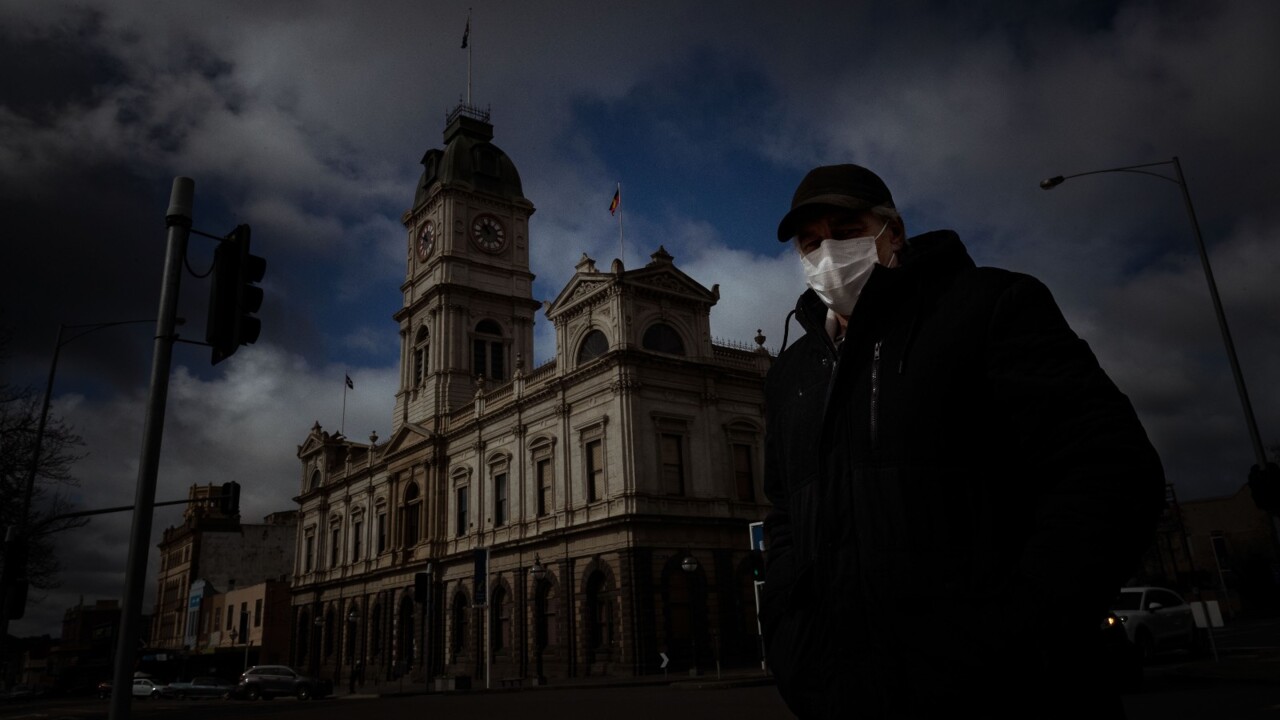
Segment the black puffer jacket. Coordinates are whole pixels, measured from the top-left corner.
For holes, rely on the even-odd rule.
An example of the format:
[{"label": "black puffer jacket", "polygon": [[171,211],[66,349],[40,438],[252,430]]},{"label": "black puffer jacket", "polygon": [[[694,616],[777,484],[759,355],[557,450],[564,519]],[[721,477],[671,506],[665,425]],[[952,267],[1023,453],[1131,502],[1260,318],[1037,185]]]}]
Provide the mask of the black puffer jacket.
[{"label": "black puffer jacket", "polygon": [[1165,492],[1162,466],[1129,402],[1103,373],[1088,346],[1071,331],[1044,285],[1029,276],[974,265],[955,233],[941,230],[910,239],[895,270],[876,266],[850,319],[845,340],[838,348],[824,331],[825,308],[810,290],[799,299],[796,316],[807,332],[779,356],[766,381],[766,494],[774,506],[765,523],[767,567],[761,612],[767,653],[785,700],[800,717],[917,717],[940,711],[985,717],[1103,716],[1120,710],[1118,697],[1097,677],[1096,640],[1106,606],[1152,539]]}]

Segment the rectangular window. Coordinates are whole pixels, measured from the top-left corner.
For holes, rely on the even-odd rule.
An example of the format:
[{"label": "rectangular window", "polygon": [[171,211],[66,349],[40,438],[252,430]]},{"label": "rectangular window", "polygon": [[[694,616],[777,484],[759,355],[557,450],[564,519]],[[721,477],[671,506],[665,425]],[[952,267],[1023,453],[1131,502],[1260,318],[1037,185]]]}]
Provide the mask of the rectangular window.
[{"label": "rectangular window", "polygon": [[508,520],[508,477],[505,472],[494,475],[494,522],[495,526],[504,526]]},{"label": "rectangular window", "polygon": [[455,536],[460,537],[466,534],[468,527],[468,487],[464,486],[456,489],[456,525]]},{"label": "rectangular window", "polygon": [[683,436],[678,434],[664,433],[660,436],[660,448],[661,470],[663,486],[668,494],[679,495],[685,495],[683,452]]},{"label": "rectangular window", "polygon": [[312,572],[314,559],[314,549],[315,539],[313,534],[309,532],[305,538],[304,565],[304,572],[308,573]]},{"label": "rectangular window", "polygon": [[549,513],[553,505],[552,487],[553,477],[550,458],[545,458],[537,461],[535,467],[535,475],[538,489],[537,500],[537,516],[544,516]]},{"label": "rectangular window", "polygon": [[363,524],[362,520],[354,520],[352,528],[353,536],[352,561],[355,562],[361,560],[362,546]]},{"label": "rectangular window", "polygon": [[234,604],[232,604],[227,606],[227,626],[228,630],[234,629],[235,625],[234,614]]},{"label": "rectangular window", "polygon": [[588,503],[600,499],[604,484],[603,445],[602,440],[597,439],[588,442],[585,447],[586,461],[586,490]]},{"label": "rectangular window", "polygon": [[340,550],[340,527],[334,526],[331,530],[331,542],[329,568],[333,568],[339,566]]},{"label": "rectangular window", "polygon": [[263,604],[263,599],[260,598],[255,600],[254,619],[253,623],[255,627],[261,627]]},{"label": "rectangular window", "polygon": [[221,631],[221,612],[215,607],[211,613],[214,631]]},{"label": "rectangular window", "polygon": [[386,550],[387,544],[387,526],[386,519],[387,515],[385,510],[380,510],[377,515],[376,520],[377,544],[377,552],[380,554]]},{"label": "rectangular window", "polygon": [[732,446],[735,483],[738,501],[755,501],[754,484],[754,476],[752,464],[752,445],[737,443]]}]

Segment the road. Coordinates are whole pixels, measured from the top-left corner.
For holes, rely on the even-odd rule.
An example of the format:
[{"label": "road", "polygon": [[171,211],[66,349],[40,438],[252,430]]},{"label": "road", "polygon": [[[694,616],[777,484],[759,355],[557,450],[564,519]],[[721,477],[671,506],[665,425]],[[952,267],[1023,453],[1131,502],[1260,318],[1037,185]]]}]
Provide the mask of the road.
[{"label": "road", "polygon": [[[186,702],[167,701],[135,703],[133,716],[140,719],[181,718],[188,720],[241,717],[320,720],[346,720],[354,716],[377,717],[456,717],[477,719],[521,716],[522,720],[560,720],[589,713],[605,714],[611,720],[705,720],[709,718],[732,718],[736,720],[784,720],[790,717],[771,685],[709,690],[690,690],[651,685],[631,687],[555,689],[529,689],[518,691],[461,693],[396,697],[350,697],[303,703],[290,699],[254,703],[222,701]],[[1125,695],[1125,704],[1130,720],[1247,720],[1280,718],[1280,685],[1225,683],[1187,683],[1159,677],[1150,680],[1142,691]],[[56,700],[36,703],[23,703],[0,707],[0,720],[97,720],[108,717],[106,700]]]},{"label": "road", "polygon": [[[670,684],[650,684],[621,687],[553,687],[503,691],[381,697],[372,696],[341,697],[303,703],[290,698],[266,702],[207,701],[136,701],[132,716],[141,719],[179,718],[191,720],[243,717],[271,717],[283,720],[346,720],[352,717],[420,717],[433,715],[478,720],[518,716],[523,720],[556,719],[597,712],[613,720],[661,718],[665,720],[786,720],[790,717],[772,685],[697,690]],[[1159,658],[1146,669],[1143,687],[1123,696],[1129,720],[1280,720],[1280,661],[1277,665],[1274,684],[1188,679],[1177,674],[1180,665],[1196,660],[1184,654],[1174,653]],[[16,702],[0,706],[0,720],[106,720],[108,701],[87,698]],[[1224,654],[1239,648],[1280,647],[1280,619],[1221,629],[1215,633],[1216,644]]]}]

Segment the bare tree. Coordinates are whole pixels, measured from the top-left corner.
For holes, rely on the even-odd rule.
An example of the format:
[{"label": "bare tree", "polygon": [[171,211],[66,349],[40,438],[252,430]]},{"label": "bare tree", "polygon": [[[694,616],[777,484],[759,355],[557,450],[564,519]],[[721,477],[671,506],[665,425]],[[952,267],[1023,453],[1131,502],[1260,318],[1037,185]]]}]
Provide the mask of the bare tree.
[{"label": "bare tree", "polygon": [[[29,554],[26,577],[33,588],[44,589],[56,587],[61,564],[54,551],[51,535],[70,528],[84,526],[85,519],[51,520],[71,509],[67,491],[79,484],[72,472],[74,464],[82,458],[83,439],[60,417],[50,416],[46,422],[38,461],[32,478],[32,461],[42,400],[29,388],[17,388],[8,384],[0,384],[0,499],[0,526],[26,526]],[[23,498],[27,483],[33,481],[29,517],[22,518]]]}]

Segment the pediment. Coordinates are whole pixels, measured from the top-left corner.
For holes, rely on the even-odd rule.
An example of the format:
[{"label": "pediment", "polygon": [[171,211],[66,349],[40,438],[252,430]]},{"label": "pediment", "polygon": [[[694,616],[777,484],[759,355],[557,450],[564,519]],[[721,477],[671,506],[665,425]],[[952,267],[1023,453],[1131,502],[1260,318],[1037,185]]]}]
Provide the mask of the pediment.
[{"label": "pediment", "polygon": [[587,273],[578,272],[570,280],[553,301],[548,305],[547,312],[548,317],[552,317],[563,309],[577,305],[596,295],[604,293],[613,282],[614,276],[605,273],[591,272]]},{"label": "pediment", "polygon": [[667,264],[654,267],[648,267],[626,274],[626,284],[638,288],[643,288],[692,300],[714,304],[718,299],[718,293],[708,289],[672,265]]},{"label": "pediment", "polygon": [[423,443],[431,437],[432,433],[423,426],[412,423],[407,423],[398,429],[381,449],[384,457],[398,453]]},{"label": "pediment", "polygon": [[298,446],[297,456],[301,458],[316,453],[323,447],[326,439],[323,434],[313,429],[308,435],[302,444]]}]

